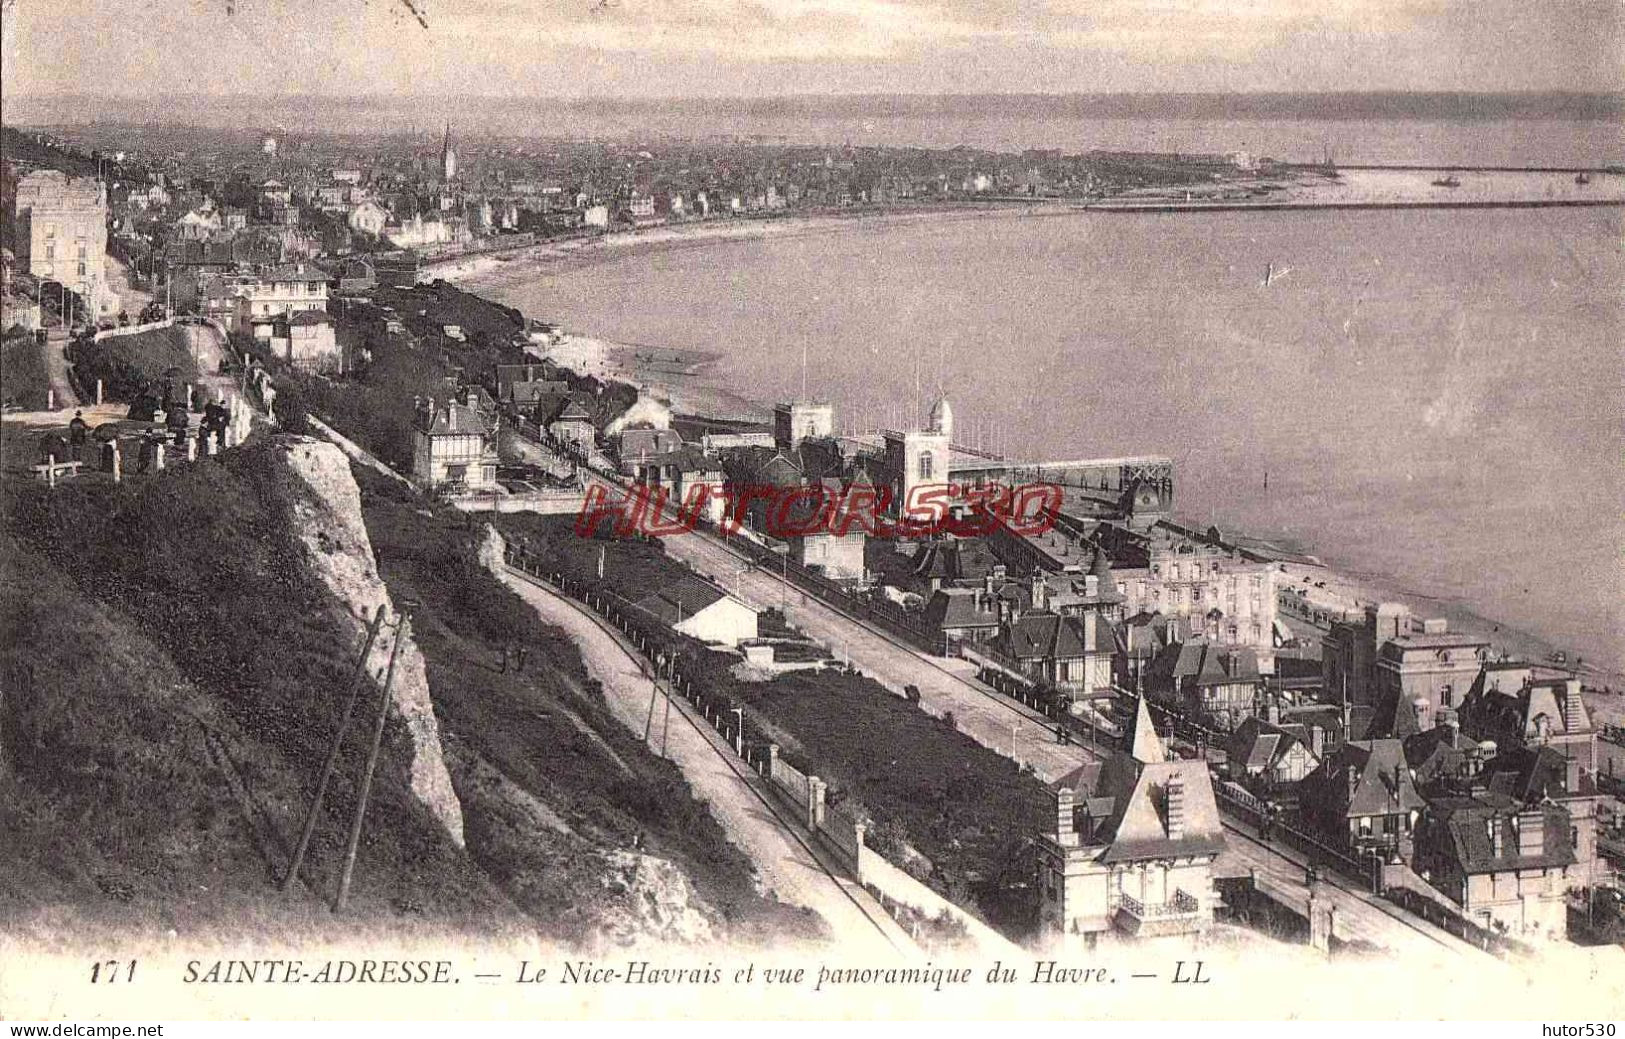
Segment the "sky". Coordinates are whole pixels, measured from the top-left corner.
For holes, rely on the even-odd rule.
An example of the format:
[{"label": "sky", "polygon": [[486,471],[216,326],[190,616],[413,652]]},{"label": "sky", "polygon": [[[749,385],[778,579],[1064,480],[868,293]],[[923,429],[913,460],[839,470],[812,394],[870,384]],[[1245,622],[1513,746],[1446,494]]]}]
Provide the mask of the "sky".
[{"label": "sky", "polygon": [[3,0],[4,95],[100,94],[123,96],[283,94],[420,96],[438,94],[526,97],[748,96],[868,92],[913,93],[1412,90],[1512,91],[1529,90],[1617,91],[1625,88],[1625,4],[1618,0]]}]

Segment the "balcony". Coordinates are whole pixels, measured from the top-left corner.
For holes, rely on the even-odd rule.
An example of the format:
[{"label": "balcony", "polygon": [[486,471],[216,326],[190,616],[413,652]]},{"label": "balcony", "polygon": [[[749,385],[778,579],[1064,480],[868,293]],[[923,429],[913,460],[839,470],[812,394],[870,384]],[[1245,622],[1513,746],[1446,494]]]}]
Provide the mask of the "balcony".
[{"label": "balcony", "polygon": [[1128,934],[1147,936],[1185,933],[1200,930],[1208,918],[1197,899],[1181,889],[1176,891],[1169,901],[1158,904],[1147,904],[1126,894],[1119,896],[1117,927]]}]

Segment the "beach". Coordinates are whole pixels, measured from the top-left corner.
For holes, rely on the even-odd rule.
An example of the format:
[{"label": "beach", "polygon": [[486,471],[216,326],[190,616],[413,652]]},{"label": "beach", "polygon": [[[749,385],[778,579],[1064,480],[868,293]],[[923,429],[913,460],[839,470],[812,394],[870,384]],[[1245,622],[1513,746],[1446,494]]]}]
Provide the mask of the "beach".
[{"label": "beach", "polygon": [[847,233],[912,223],[1053,215],[1077,211],[1082,201],[1041,199],[1030,201],[999,201],[869,207],[795,214],[757,214],[665,223],[527,246],[508,252],[448,258],[423,265],[421,278],[441,278],[475,292],[516,279],[529,279],[541,273],[589,266],[644,253],[746,240],[774,240],[835,233]]}]

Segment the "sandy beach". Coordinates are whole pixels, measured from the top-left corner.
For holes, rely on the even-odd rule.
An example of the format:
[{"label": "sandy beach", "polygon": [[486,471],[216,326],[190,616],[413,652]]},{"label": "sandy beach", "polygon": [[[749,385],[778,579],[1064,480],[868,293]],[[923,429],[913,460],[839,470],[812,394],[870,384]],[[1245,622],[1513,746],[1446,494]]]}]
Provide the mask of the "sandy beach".
[{"label": "sandy beach", "polygon": [[448,259],[425,264],[421,273],[424,278],[441,278],[474,292],[514,279],[527,279],[550,270],[588,266],[655,250],[702,246],[726,241],[779,239],[812,235],[859,231],[914,222],[1044,216],[1077,212],[1082,202],[1059,200],[1036,200],[1032,202],[991,202],[858,209],[790,215],[759,215],[662,224],[540,244],[508,252]]}]

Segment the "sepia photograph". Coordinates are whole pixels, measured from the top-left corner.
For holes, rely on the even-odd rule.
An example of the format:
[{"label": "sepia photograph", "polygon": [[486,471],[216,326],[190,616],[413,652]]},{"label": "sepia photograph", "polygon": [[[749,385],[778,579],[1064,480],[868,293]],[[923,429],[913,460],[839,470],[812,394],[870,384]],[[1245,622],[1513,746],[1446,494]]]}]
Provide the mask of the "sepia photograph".
[{"label": "sepia photograph", "polygon": [[1625,1019],[1625,2],[1609,0],[0,0],[0,1017],[11,1035],[204,1035],[295,1019],[345,1037],[435,1021],[486,1031],[571,1023],[1056,1021],[1173,1036],[1196,1022],[1257,1022],[1518,1023],[1505,1034],[1610,1038]]}]

